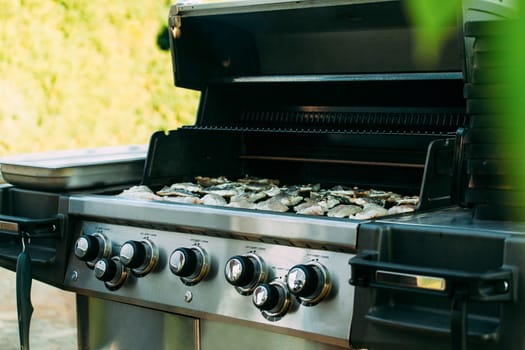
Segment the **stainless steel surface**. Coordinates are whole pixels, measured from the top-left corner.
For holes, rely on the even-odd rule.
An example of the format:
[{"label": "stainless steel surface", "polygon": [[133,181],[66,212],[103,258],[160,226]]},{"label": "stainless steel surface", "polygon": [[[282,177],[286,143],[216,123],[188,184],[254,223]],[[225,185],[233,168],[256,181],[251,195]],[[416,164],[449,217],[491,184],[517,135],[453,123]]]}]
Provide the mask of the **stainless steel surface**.
[{"label": "stainless steel surface", "polygon": [[5,181],[14,185],[45,190],[70,190],[95,186],[109,186],[121,184],[138,183],[141,178],[148,146],[142,145],[134,145],[132,146],[125,146],[46,152],[11,156],[0,159],[1,172]]},{"label": "stainless steel surface", "polygon": [[179,1],[172,9],[172,14],[184,13],[185,16],[195,16],[224,14],[243,13],[248,12],[263,11],[284,10],[296,8],[318,7],[325,6],[334,6],[348,4],[357,4],[383,2],[396,1],[399,0],[326,0],[322,1],[308,0],[225,0],[205,3],[201,1]]},{"label": "stainless steel surface", "polygon": [[[215,236],[169,230],[103,223],[94,221],[80,221],[80,231],[75,235],[102,233],[116,245],[121,245],[128,240],[149,240],[159,248],[159,262],[154,270],[140,278],[130,275],[127,281],[117,290],[111,291],[101,282],[94,277],[93,272],[85,263],[71,254],[68,265],[65,282],[67,287],[83,295],[96,296],[168,312],[173,312],[202,319],[244,324],[278,333],[302,337],[319,342],[349,348],[348,339],[352,315],[354,288],[347,282],[350,275],[349,259],[354,255],[348,253],[291,246],[246,239],[226,238],[227,231]],[[323,265],[330,274],[332,287],[329,294],[315,306],[304,306],[294,297],[289,311],[279,319],[273,320],[267,319],[259,309],[253,304],[251,295],[241,295],[235,288],[227,282],[223,272],[227,262],[232,256],[254,254],[262,257],[267,264],[271,281],[285,281],[290,268],[298,264],[307,264],[314,261]],[[190,286],[172,273],[168,265],[168,258],[176,248],[198,246],[206,250],[210,258],[210,272],[201,282]],[[71,276],[77,276],[75,281]]]},{"label": "stainless steel surface", "polygon": [[120,349],[133,350],[153,349],[158,350],[242,350],[289,349],[312,350],[337,350],[343,348],[306,339],[283,334],[274,333],[240,324],[205,320],[123,304],[97,298],[77,295],[77,308],[79,312],[79,349],[104,350]]},{"label": "stainless steel surface", "polygon": [[356,242],[357,228],[362,221],[353,221],[348,219],[320,218],[301,216],[294,214],[279,214],[238,209],[227,209],[215,207],[172,203],[160,203],[151,201],[131,200],[107,196],[88,195],[90,196],[75,195],[70,198],[69,205],[69,213],[73,215],[139,222],[145,224],[172,225],[195,232],[212,232],[219,235],[238,236],[245,239],[272,242],[278,241],[283,244],[289,244],[319,248],[337,247],[337,249],[354,250]]},{"label": "stainless steel surface", "polygon": [[78,349],[103,350],[123,349],[130,350],[157,349],[182,349],[186,350],[198,349],[198,320],[191,318],[125,304],[118,303],[100,299],[78,295],[77,299],[78,321]]},{"label": "stainless steel surface", "polygon": [[408,73],[356,74],[335,74],[325,75],[321,74],[309,75],[290,75],[256,76],[246,76],[232,77],[229,81],[232,83],[256,83],[265,82],[280,83],[303,82],[336,82],[353,81],[357,82],[362,81],[374,81],[378,82],[383,81],[423,80],[461,80],[464,75],[460,72],[441,72],[437,73],[429,72],[421,72],[419,73]]},{"label": "stainless steel surface", "polygon": [[332,345],[318,342],[314,340],[276,333],[269,332],[263,329],[251,327],[241,324],[232,324],[224,322],[219,322],[211,320],[200,320],[200,330],[201,338],[200,340],[201,350],[244,350],[248,349],[253,350],[283,349],[290,350],[340,350],[348,347],[339,347]]}]

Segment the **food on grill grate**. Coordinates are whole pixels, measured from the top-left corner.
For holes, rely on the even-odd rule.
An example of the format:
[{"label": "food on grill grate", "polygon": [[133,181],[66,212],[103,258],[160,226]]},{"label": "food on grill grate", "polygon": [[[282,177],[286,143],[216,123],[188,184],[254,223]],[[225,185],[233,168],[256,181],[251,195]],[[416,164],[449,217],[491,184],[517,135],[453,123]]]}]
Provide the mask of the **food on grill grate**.
[{"label": "food on grill grate", "polygon": [[349,217],[354,215],[362,211],[362,207],[356,205],[352,205],[340,204],[333,208],[328,211],[327,216],[340,218]]},{"label": "food on grill grate", "polygon": [[227,204],[225,198],[217,194],[213,193],[209,193],[202,197],[202,204],[207,205],[223,206]]},{"label": "food on grill grate", "polygon": [[416,211],[415,210],[419,200],[418,196],[404,196],[393,192],[372,189],[366,190],[355,187],[336,186],[330,189],[323,189],[320,184],[311,184],[296,186],[279,186],[279,181],[270,179],[262,179],[250,177],[240,179],[236,181],[231,181],[224,177],[212,178],[199,176],[195,178],[196,183],[186,182],[176,183],[165,187],[155,193],[147,186],[135,186],[122,192],[119,196],[132,199],[165,201],[182,203],[199,204],[237,208],[262,210],[278,212],[293,212],[304,215],[326,216],[339,218],[368,219],[382,216]]}]

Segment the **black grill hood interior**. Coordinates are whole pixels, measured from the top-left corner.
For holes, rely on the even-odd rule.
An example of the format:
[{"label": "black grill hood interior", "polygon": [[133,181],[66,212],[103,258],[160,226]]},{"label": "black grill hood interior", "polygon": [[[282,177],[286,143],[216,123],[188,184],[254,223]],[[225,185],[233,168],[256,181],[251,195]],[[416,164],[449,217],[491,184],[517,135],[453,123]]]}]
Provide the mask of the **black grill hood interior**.
[{"label": "black grill hood interior", "polygon": [[415,60],[415,39],[422,29],[414,26],[408,18],[405,1],[388,0],[282,1],[245,1],[241,2],[177,5],[172,6],[169,19],[171,46],[176,86],[201,90],[210,82],[228,78],[292,75],[324,75],[386,73],[443,72],[462,72],[464,64],[460,25],[445,29],[452,34],[434,64],[426,65]]}]

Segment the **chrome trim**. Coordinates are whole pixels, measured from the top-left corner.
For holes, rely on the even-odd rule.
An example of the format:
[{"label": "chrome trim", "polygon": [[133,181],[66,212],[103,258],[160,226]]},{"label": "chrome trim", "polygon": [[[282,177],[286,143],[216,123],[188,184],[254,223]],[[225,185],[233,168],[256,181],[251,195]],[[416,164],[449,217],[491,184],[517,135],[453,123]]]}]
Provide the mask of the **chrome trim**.
[{"label": "chrome trim", "polygon": [[100,238],[103,248],[100,253],[101,253],[100,258],[106,257],[110,257],[112,254],[112,246],[110,240],[103,234],[98,232],[93,234],[94,237]]},{"label": "chrome trim", "polygon": [[210,259],[208,253],[204,249],[199,246],[193,246],[188,248],[195,251],[197,258],[198,262],[197,263],[197,267],[196,271],[189,276],[185,277],[180,277],[181,281],[188,286],[192,286],[204,279],[208,273],[210,269]]},{"label": "chrome trim", "polygon": [[327,270],[325,266],[317,261],[310,261],[304,265],[309,265],[313,266],[316,270],[320,272],[319,279],[322,283],[317,287],[315,292],[311,296],[303,297],[298,297],[302,305],[307,306],[313,306],[317,304],[321,301],[328,295],[331,290],[332,285],[330,275]]},{"label": "chrome trim", "polygon": [[282,299],[282,303],[277,310],[273,310],[268,311],[264,310],[261,310],[261,314],[269,321],[274,322],[280,320],[289,310],[292,304],[291,294],[289,293],[285,283],[279,280],[273,280],[267,284],[277,286],[279,294]]},{"label": "chrome trim", "polygon": [[135,276],[140,277],[144,276],[152,270],[156,265],[159,259],[159,250],[154,243],[146,239],[140,242],[145,244],[146,251],[146,255],[144,261],[142,265],[136,268],[132,268],[131,271]]},{"label": "chrome trim", "polygon": [[272,83],[281,82],[285,83],[308,82],[326,82],[367,81],[394,81],[417,80],[463,80],[463,72],[449,71],[451,72],[431,72],[409,73],[399,73],[379,74],[375,73],[361,74],[344,74],[322,75],[279,75],[257,76],[246,76],[234,77],[228,80],[226,79],[223,81],[234,83]]},{"label": "chrome trim", "polygon": [[14,222],[0,220],[0,230],[7,231],[17,232],[19,231],[19,227],[18,223]]},{"label": "chrome trim", "polygon": [[447,286],[445,278],[430,276],[420,275],[403,273],[388,271],[381,270],[377,270],[375,276],[376,281],[382,283],[404,287],[421,289],[439,291],[445,291]]},{"label": "chrome trim", "polygon": [[242,286],[236,286],[235,289],[242,295],[250,295],[254,290],[260,283],[264,283],[268,278],[268,268],[263,258],[257,254],[251,253],[242,255],[248,258],[254,262],[254,277],[248,285]]},{"label": "chrome trim", "polygon": [[341,5],[365,3],[373,3],[389,1],[399,1],[397,0],[325,0],[321,1],[313,0],[233,0],[228,1],[221,1],[209,3],[190,1],[186,3],[180,2],[172,6],[170,10],[170,16],[180,15],[185,17],[194,16],[200,16],[226,14],[247,13],[280,10],[288,10],[298,8],[336,6]]},{"label": "chrome trim", "polygon": [[85,262],[87,266],[93,269],[97,261],[102,258],[110,258],[112,254],[112,247],[111,243],[107,238],[106,236],[101,233],[96,232],[98,233],[93,233],[92,236],[96,237],[99,241],[100,245],[102,248],[99,252],[96,258],[90,261]]},{"label": "chrome trim", "polygon": [[118,289],[127,281],[129,274],[129,269],[124,266],[120,261],[120,258],[117,256],[111,258],[111,260],[115,261],[117,264],[117,272],[112,280],[104,282],[106,288],[112,291],[114,291]]}]

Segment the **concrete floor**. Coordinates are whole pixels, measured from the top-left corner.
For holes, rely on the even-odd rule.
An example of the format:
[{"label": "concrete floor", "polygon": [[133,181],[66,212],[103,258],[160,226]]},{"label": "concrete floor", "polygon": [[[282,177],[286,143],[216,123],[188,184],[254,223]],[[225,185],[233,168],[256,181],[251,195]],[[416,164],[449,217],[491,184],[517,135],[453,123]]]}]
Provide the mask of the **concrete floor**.
[{"label": "concrete floor", "polygon": [[[30,330],[30,349],[47,350],[72,350],[77,348],[76,329],[75,294],[60,290],[37,281],[33,281],[32,285],[31,298],[34,309]],[[0,350],[20,350],[16,308],[15,283],[15,273],[0,267]]]}]

